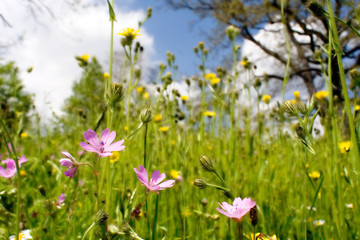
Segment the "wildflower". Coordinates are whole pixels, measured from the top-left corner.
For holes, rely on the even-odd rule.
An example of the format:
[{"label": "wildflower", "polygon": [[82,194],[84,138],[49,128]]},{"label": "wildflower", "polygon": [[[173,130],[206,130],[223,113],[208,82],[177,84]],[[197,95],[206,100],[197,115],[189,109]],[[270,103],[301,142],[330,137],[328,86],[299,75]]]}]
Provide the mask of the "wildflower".
[{"label": "wildflower", "polygon": [[216,74],[212,73],[209,73],[205,75],[205,79],[207,80],[211,80],[212,79],[217,78]]},{"label": "wildflower", "polygon": [[253,233],[251,233],[251,238],[250,236],[246,236],[249,238],[247,239],[256,240],[254,239],[258,240],[262,239],[263,240],[277,240],[277,236],[275,235],[271,236],[271,237],[261,233],[257,233],[256,232],[255,237]]},{"label": "wildflower", "polygon": [[145,99],[149,99],[150,96],[148,92],[145,92],[143,96],[144,96]]},{"label": "wildflower", "polygon": [[222,209],[218,208],[216,208],[219,212],[232,219],[237,222],[241,222],[239,221],[249,212],[251,208],[255,207],[256,203],[255,201],[251,200],[251,198],[244,198],[243,200],[239,197],[233,201],[233,205],[228,204],[227,202],[223,202],[222,204],[218,203],[219,205]]},{"label": "wildflower", "polygon": [[120,157],[119,151],[118,153],[117,151],[112,154],[114,155],[109,156],[110,162],[110,163],[114,163],[118,161]]},{"label": "wildflower", "polygon": [[72,178],[75,174],[79,165],[71,154],[67,152],[62,152],[62,154],[67,158],[64,158],[60,159],[60,164],[68,168],[64,173],[66,177],[68,177]]},{"label": "wildflower", "polygon": [[25,132],[22,132],[20,135],[21,138],[27,138],[28,136],[29,135]]},{"label": "wildflower", "polygon": [[236,37],[240,32],[238,28],[237,28],[232,25],[231,25],[227,27],[225,31],[228,38],[232,41],[234,41]]},{"label": "wildflower", "polygon": [[161,122],[162,118],[162,115],[158,114],[157,113],[154,117],[154,121],[157,123]]},{"label": "wildflower", "polygon": [[60,203],[60,204],[64,202],[65,200],[66,195],[63,193],[62,192],[58,198],[58,203]]},{"label": "wildflower", "polygon": [[215,117],[216,116],[216,112],[212,111],[205,111],[204,114],[205,116],[210,117]]},{"label": "wildflower", "polygon": [[127,28],[122,30],[124,31],[120,33],[117,34],[123,36],[125,36],[123,37],[133,40],[137,38],[135,37],[142,35],[138,33],[141,31],[139,30],[136,31],[132,28]]},{"label": "wildflower", "polygon": [[138,93],[142,93],[144,90],[144,88],[142,87],[137,87],[136,90]]},{"label": "wildflower", "polygon": [[24,170],[20,170],[20,176],[25,177],[26,176],[26,172]]},{"label": "wildflower", "polygon": [[88,54],[86,54],[79,57],[85,62],[89,62],[88,61],[90,57],[90,55]]},{"label": "wildflower", "polygon": [[183,181],[182,180],[182,177],[180,172],[176,170],[172,169],[174,170],[171,170],[170,174],[172,178],[179,182]]},{"label": "wildflower", "polygon": [[351,143],[351,141],[343,141],[345,142],[340,142],[339,145],[340,153],[343,154],[350,151]]},{"label": "wildflower", "polygon": [[160,127],[159,130],[162,132],[167,132],[169,130],[169,126],[162,126],[164,127]]},{"label": "wildflower", "polygon": [[189,96],[186,96],[182,95],[181,97],[180,95],[181,100],[184,102],[188,100]]},{"label": "wildflower", "polygon": [[112,151],[121,151],[126,147],[122,145],[124,142],[124,140],[121,140],[114,143],[112,143],[114,140],[116,136],[116,132],[115,131],[111,132],[108,128],[103,131],[101,135],[100,140],[99,139],[95,131],[88,129],[88,132],[84,131],[84,137],[86,141],[90,143],[90,144],[84,142],[80,142],[80,145],[84,150],[97,153],[99,156],[104,157],[112,155]]},{"label": "wildflower", "polygon": [[318,99],[319,100],[325,100],[329,93],[326,91],[318,91],[318,92],[314,94],[314,97]]},{"label": "wildflower", "polygon": [[247,68],[247,69],[251,67],[251,64],[247,58],[245,56],[245,59],[244,57],[240,63],[243,67]]},{"label": "wildflower", "polygon": [[345,204],[346,207],[352,209],[354,207],[353,203],[349,203],[351,204]]},{"label": "wildflower", "polygon": [[360,105],[355,105],[354,109],[355,111],[359,111],[360,109]]},{"label": "wildflower", "polygon": [[129,131],[129,127],[128,126],[124,126],[124,131]]},{"label": "wildflower", "polygon": [[[18,239],[18,240],[22,240],[33,239],[31,235],[30,234],[31,230],[27,229],[26,230],[22,230],[20,234],[19,232]],[[15,235],[11,235],[13,236],[10,236],[9,240],[14,240],[16,239]]]},{"label": "wildflower", "polygon": [[212,85],[215,85],[219,83],[220,82],[220,78],[212,78],[210,81]]},{"label": "wildflower", "polygon": [[321,226],[325,224],[325,220],[320,219],[318,220],[313,221],[313,224],[316,226]]},{"label": "wildflower", "polygon": [[262,101],[266,103],[266,104],[270,104],[269,103],[271,99],[271,96],[269,95],[264,95],[262,99]]},{"label": "wildflower", "polygon": [[134,168],[135,173],[136,171],[137,176],[141,183],[143,185],[147,188],[147,192],[149,192],[153,191],[158,193],[159,190],[163,190],[167,188],[169,188],[173,186],[175,182],[175,180],[169,180],[162,182],[165,178],[166,177],[165,173],[160,174],[159,170],[154,171],[151,176],[150,181],[148,179],[148,175],[146,169],[141,165],[140,164],[139,169]]},{"label": "wildflower", "polygon": [[[1,165],[0,168],[0,176],[5,178],[9,178],[13,177],[16,173],[17,169],[16,168],[16,164],[14,160],[9,158],[5,159],[7,160],[2,160],[2,163],[7,165],[5,170]],[[22,156],[22,157],[18,159],[19,167],[21,167],[21,164],[29,160],[24,156]]]},{"label": "wildflower", "polygon": [[293,92],[295,99],[299,100],[300,99],[300,95],[299,91],[295,91]]},{"label": "wildflower", "polygon": [[105,80],[109,78],[111,76],[106,72],[104,72],[103,75],[103,77]]},{"label": "wildflower", "polygon": [[314,171],[308,174],[310,178],[314,179],[312,180],[318,180],[316,179],[320,178],[321,173],[318,171]]}]

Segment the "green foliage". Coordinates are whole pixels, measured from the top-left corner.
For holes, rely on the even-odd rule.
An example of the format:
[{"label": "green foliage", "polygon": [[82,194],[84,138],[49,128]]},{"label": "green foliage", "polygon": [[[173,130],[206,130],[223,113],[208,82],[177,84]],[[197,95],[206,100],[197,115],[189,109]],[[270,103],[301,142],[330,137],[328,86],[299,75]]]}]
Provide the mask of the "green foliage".
[{"label": "green foliage", "polygon": [[6,64],[0,64],[0,96],[1,112],[1,116],[6,123],[8,128],[12,131],[20,134],[29,122],[29,118],[30,110],[34,108],[32,96],[28,93],[24,91],[24,87],[19,77],[19,71],[14,62],[10,62]]}]

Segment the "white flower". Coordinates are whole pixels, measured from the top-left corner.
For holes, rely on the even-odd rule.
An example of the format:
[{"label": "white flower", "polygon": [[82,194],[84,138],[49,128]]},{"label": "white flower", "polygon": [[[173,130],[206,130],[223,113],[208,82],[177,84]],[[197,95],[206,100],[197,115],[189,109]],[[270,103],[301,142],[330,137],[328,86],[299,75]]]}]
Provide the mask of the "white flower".
[{"label": "white flower", "polygon": [[[31,230],[27,229],[28,230],[24,230],[19,233],[19,239],[23,240],[32,239],[33,239],[31,235],[30,234]],[[10,236],[9,240],[15,240],[15,235],[11,235],[13,236]]]},{"label": "white flower", "polygon": [[320,219],[318,220],[313,221],[313,224],[317,226],[321,226],[325,224],[325,220]]}]

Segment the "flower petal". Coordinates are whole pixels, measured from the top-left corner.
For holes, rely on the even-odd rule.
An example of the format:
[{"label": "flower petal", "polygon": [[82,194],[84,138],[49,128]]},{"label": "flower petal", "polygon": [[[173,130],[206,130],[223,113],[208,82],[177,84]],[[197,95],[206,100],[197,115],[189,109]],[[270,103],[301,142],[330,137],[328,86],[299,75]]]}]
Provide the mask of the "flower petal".
[{"label": "flower petal", "polygon": [[223,210],[219,208],[216,208],[216,210],[217,210],[224,215],[230,218],[233,218],[233,215],[230,213],[226,212]]},{"label": "flower petal", "polygon": [[106,145],[104,150],[109,152],[116,151],[121,151],[126,147],[122,145],[124,142],[124,140],[119,140],[121,141],[118,141],[108,146],[107,147]]},{"label": "flower petal", "polygon": [[18,159],[19,166],[20,168],[21,164],[28,161],[29,160],[25,158],[27,157],[23,156]]},{"label": "flower petal", "polygon": [[114,140],[116,136],[116,132],[114,131],[110,133],[110,131],[108,128],[104,130],[101,135],[100,140],[101,141],[103,142],[105,146],[107,146],[111,144]]},{"label": "flower petal", "polygon": [[[164,180],[166,176],[165,173],[163,173],[159,175],[159,171],[157,170],[158,171],[154,171],[151,177],[152,183],[157,185],[162,181]],[[156,175],[153,174],[157,173],[156,174]]]},{"label": "flower petal", "polygon": [[64,172],[65,176],[72,178],[75,174],[77,170],[77,167],[73,167],[75,168],[70,168],[66,171]]},{"label": "flower petal", "polygon": [[70,159],[64,158],[62,159],[60,159],[60,163],[61,165],[66,167],[69,168],[73,165],[73,163]]},{"label": "flower petal", "polygon": [[94,146],[84,142],[80,142],[80,145],[84,150],[92,152],[100,153],[99,149]]},{"label": "flower petal", "polygon": [[73,156],[68,152],[62,152],[62,154],[68,158],[73,161],[75,160]]},{"label": "flower petal", "polygon": [[99,140],[97,135],[96,132],[91,129],[88,129],[88,132],[84,132],[84,136],[85,140],[89,142],[89,143],[95,147],[98,147],[99,145]]},{"label": "flower petal", "polygon": [[160,188],[160,190],[164,190],[165,188],[169,188],[173,186],[175,182],[175,180],[168,180],[158,185]]}]

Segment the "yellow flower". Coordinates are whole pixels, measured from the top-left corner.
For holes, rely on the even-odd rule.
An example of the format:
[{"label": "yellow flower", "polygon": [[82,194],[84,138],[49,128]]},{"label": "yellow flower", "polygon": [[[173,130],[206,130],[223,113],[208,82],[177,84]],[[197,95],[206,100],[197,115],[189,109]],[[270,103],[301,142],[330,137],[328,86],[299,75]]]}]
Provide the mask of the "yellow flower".
[{"label": "yellow flower", "polygon": [[21,138],[25,138],[29,136],[28,135],[26,132],[22,132],[20,135]]},{"label": "yellow flower", "polygon": [[149,99],[150,96],[148,92],[145,92],[143,96],[144,96],[145,99]]},{"label": "yellow flower", "polygon": [[355,111],[359,111],[360,109],[360,105],[355,105],[354,109]]},{"label": "yellow flower", "polygon": [[107,79],[111,76],[106,72],[103,73],[103,78],[106,79]]},{"label": "yellow flower", "polygon": [[[253,240],[257,239],[257,240],[259,239],[268,240],[270,239],[263,234],[259,233],[256,233],[254,238],[254,234],[252,233],[251,233],[251,239],[249,235],[247,235],[247,238]],[[277,240],[277,236],[275,235],[274,235],[270,237],[271,239],[276,240]]]},{"label": "yellow flower", "polygon": [[209,73],[205,75],[205,79],[208,80],[210,80],[217,77],[216,74],[212,73]]},{"label": "yellow flower", "polygon": [[124,130],[127,131],[129,131],[129,127],[128,126],[124,126]]},{"label": "yellow flower", "polygon": [[24,170],[20,170],[20,174],[22,177],[26,176],[26,172]]},{"label": "yellow flower", "polygon": [[293,92],[295,99],[299,100],[300,99],[300,95],[299,91],[295,91]]},{"label": "yellow flower", "polygon": [[171,141],[171,145],[175,145],[176,142],[173,140]]},{"label": "yellow flower", "polygon": [[186,209],[186,210],[182,212],[182,214],[185,218],[191,216],[191,211],[188,209]]},{"label": "yellow flower", "polygon": [[189,96],[180,96],[181,100],[184,101],[188,100]]},{"label": "yellow flower", "polygon": [[310,178],[314,179],[312,180],[318,180],[316,179],[320,178],[321,173],[318,171],[314,171],[308,174]]},{"label": "yellow flower", "polygon": [[266,103],[266,104],[270,104],[269,103],[271,99],[271,96],[269,95],[264,95],[262,99],[262,101]]},{"label": "yellow flower", "polygon": [[171,170],[170,174],[173,179],[177,179],[180,175],[180,172],[176,170],[172,169],[174,170]]},{"label": "yellow flower", "polygon": [[88,54],[86,54],[79,57],[85,62],[89,62],[88,61],[90,57],[90,55]]},{"label": "yellow flower", "polygon": [[158,114],[157,113],[154,117],[154,121],[157,123],[161,122],[162,118],[162,115]]},{"label": "yellow flower", "polygon": [[340,142],[339,145],[340,153],[343,154],[349,151],[351,146],[351,141],[343,141],[345,142]]},{"label": "yellow flower", "polygon": [[119,152],[115,151],[117,152],[111,152],[113,153],[110,157],[109,155],[110,163],[114,163],[118,161],[120,156]]},{"label": "yellow flower", "polygon": [[327,97],[329,93],[326,91],[318,91],[318,92],[314,94],[314,97],[318,99],[319,100],[323,100],[327,98],[325,97]]},{"label": "yellow flower", "polygon": [[220,82],[220,78],[212,78],[210,81],[212,85],[215,85],[219,83]]},{"label": "yellow flower", "polygon": [[208,111],[204,112],[204,115],[208,117],[215,117],[216,116],[216,112],[212,111]]},{"label": "yellow flower", "polygon": [[140,30],[135,31],[133,28],[127,28],[122,30],[123,32],[117,34],[123,36],[127,38],[129,38],[133,40],[134,39],[136,39],[136,37],[142,35],[140,34],[139,33]]},{"label": "yellow flower", "polygon": [[136,91],[139,93],[142,93],[144,89],[143,87],[137,87]]},{"label": "yellow flower", "polygon": [[164,127],[160,127],[159,130],[162,132],[167,132],[169,130],[169,126],[162,126]]},{"label": "yellow flower", "polygon": [[244,58],[240,63],[242,66],[246,67],[249,63],[248,59]]}]

